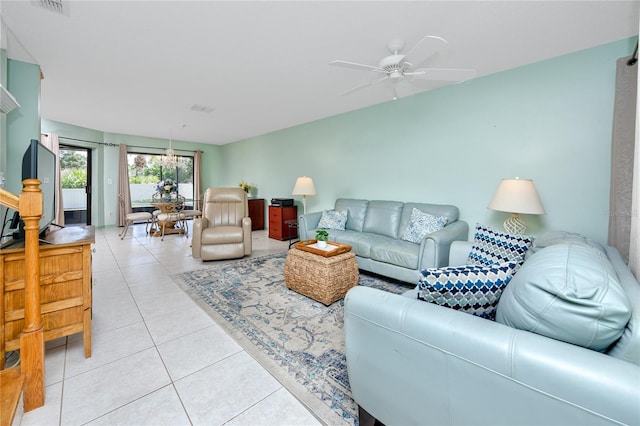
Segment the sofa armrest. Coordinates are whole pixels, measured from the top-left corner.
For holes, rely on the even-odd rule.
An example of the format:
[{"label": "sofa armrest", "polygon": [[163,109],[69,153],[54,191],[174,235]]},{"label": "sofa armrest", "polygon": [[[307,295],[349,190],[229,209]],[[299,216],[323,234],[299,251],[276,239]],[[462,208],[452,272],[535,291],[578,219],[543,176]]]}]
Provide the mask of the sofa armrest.
[{"label": "sofa armrest", "polygon": [[449,254],[451,243],[458,240],[466,240],[468,236],[468,224],[464,221],[459,220],[447,225],[439,231],[427,235],[421,243],[419,259],[419,270],[427,268],[447,266],[449,263]]},{"label": "sofa armrest", "polygon": [[299,215],[298,220],[298,230],[300,239],[303,240],[311,239],[315,238],[315,230],[322,216],[322,212],[315,212],[313,213]]},{"label": "sofa armrest", "polygon": [[640,388],[637,383],[640,371],[638,366],[601,353],[541,336],[440,306],[370,288],[357,286],[350,290],[345,299],[345,343],[349,379],[354,400],[363,408],[385,424],[588,424],[640,424]]},{"label": "sofa armrest", "polygon": [[468,264],[468,257],[471,250],[473,246],[473,241],[453,241],[450,247],[449,257],[449,261],[448,266],[460,266]]}]

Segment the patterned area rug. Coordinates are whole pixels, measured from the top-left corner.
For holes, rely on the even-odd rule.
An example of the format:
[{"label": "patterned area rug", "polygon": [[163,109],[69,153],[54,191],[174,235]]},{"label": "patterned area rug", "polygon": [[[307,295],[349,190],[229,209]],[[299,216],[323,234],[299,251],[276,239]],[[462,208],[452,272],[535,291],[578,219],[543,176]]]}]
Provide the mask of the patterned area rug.
[{"label": "patterned area rug", "polygon": [[[212,318],[230,334],[249,353],[315,414],[323,422],[330,425],[343,424],[357,425],[357,407],[351,396],[346,366],[343,323],[343,299],[327,306],[288,289],[284,281],[285,252],[179,274],[175,276],[182,288],[210,314]],[[395,293],[402,293],[411,288],[397,281],[387,280],[360,272],[359,285],[374,287]]]}]

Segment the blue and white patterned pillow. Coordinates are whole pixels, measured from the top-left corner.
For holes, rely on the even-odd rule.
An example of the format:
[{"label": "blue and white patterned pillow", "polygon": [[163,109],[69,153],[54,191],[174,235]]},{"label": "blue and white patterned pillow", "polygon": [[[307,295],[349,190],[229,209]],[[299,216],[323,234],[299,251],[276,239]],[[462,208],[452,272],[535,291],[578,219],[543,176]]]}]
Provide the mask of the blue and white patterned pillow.
[{"label": "blue and white patterned pillow", "polygon": [[348,211],[324,210],[317,228],[328,229],[345,230],[345,227],[348,215]]},{"label": "blue and white patterned pillow", "polygon": [[532,245],[532,239],[530,236],[518,235],[514,235],[498,231],[489,227],[477,224],[475,229],[474,242],[468,257],[468,263],[477,265],[486,266],[508,262],[516,262],[520,266],[524,262],[526,253]]},{"label": "blue and white patterned pillow", "polygon": [[417,244],[420,244],[426,235],[440,230],[447,224],[447,217],[443,216],[434,216],[423,212],[415,208],[413,208],[409,223],[401,239]]},{"label": "blue and white patterned pillow", "polygon": [[455,267],[435,268],[426,269],[421,271],[422,275],[418,284],[418,299],[454,309],[487,319],[494,320],[498,303],[503,291],[511,279],[517,267],[515,261],[489,266],[468,265]]}]

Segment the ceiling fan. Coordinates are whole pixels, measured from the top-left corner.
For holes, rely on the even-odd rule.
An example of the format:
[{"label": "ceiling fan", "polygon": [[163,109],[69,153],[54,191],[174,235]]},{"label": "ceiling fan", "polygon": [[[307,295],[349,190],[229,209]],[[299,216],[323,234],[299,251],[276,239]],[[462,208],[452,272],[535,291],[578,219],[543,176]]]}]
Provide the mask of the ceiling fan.
[{"label": "ceiling fan", "polygon": [[406,53],[400,53],[404,48],[404,41],[397,39],[388,43],[387,48],[392,54],[383,58],[377,66],[368,65],[340,60],[336,60],[329,63],[330,65],[375,72],[380,76],[340,93],[340,95],[345,95],[386,81],[392,83],[394,94],[393,100],[398,98],[397,89],[398,84],[406,82],[413,84],[418,80],[430,80],[450,82],[461,82],[475,77],[476,73],[474,69],[440,68],[415,68],[449,45],[445,39],[435,36],[426,36]]}]

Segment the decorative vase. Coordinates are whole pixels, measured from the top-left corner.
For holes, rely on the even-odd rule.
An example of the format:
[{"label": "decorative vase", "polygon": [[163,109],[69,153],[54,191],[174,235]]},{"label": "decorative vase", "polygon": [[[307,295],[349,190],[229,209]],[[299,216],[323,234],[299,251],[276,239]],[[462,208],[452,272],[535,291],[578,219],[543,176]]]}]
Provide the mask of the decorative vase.
[{"label": "decorative vase", "polygon": [[317,243],[318,248],[325,249],[327,246],[327,241],[318,240]]}]

